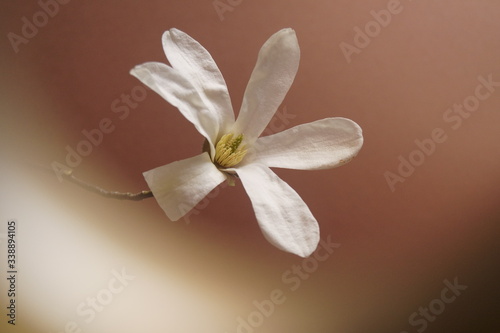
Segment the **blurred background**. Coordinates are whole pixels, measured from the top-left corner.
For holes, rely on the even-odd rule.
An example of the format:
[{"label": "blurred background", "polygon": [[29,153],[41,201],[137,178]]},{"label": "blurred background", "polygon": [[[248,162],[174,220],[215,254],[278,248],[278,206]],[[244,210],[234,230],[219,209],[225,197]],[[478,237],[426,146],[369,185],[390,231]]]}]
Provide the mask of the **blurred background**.
[{"label": "blurred background", "polygon": [[[330,333],[497,332],[500,324],[499,202],[500,194],[500,3],[492,0],[444,0],[300,1],[296,0],[116,1],[89,2],[54,0],[28,1],[3,1],[1,13],[0,230],[1,332],[115,332]],[[203,139],[178,111],[128,73],[135,65],[149,61],[166,62],[161,43],[162,32],[173,27],[184,30],[209,50],[227,81],[234,108],[238,110],[260,47],[272,34],[285,27],[295,28],[301,49],[301,61],[297,76],[273,123],[281,129],[328,117],[348,117],[363,127],[365,143],[357,158],[339,169],[316,171],[275,170],[277,174],[300,194],[319,222],[323,244],[314,258],[305,260],[272,247],[262,236],[242,184],[218,188],[187,217],[172,223],[153,199],[133,203],[106,199],[59,180],[50,169],[54,162],[66,165],[67,149],[83,149],[84,134],[108,122],[110,131],[73,166],[75,176],[111,190],[135,192],[148,189],[141,172],[200,153]],[[17,221],[16,326],[8,324],[8,311],[7,223]]]}]

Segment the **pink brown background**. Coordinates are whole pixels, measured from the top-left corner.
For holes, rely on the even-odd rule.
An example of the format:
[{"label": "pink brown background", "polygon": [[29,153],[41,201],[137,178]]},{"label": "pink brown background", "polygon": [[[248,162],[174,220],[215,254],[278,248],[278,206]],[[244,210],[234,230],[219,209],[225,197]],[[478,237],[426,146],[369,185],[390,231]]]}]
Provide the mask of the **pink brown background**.
[{"label": "pink brown background", "polygon": [[[496,1],[402,0],[390,23],[372,33],[371,43],[346,59],[340,43],[355,45],[356,26],[362,29],[393,1],[303,1],[219,0],[231,9],[218,14],[213,1],[72,1],[61,5],[33,37],[13,48],[8,33],[22,36],[23,16],[32,22],[34,14],[42,10],[37,1],[24,1],[3,1],[1,14],[1,198],[2,272],[6,272],[5,237],[7,219],[18,220],[19,268],[17,326],[7,325],[3,309],[0,324],[1,332],[198,332],[250,332],[239,326],[238,317],[248,320],[256,310],[254,301],[263,302],[278,288],[287,299],[252,330],[259,333],[284,332],[374,333],[379,332],[497,332],[500,321],[499,255],[500,215],[500,90],[498,86],[460,123],[446,121],[447,110],[475,94],[479,75],[500,83],[500,4]],[[312,271],[294,292],[281,276],[303,259],[277,250],[263,238],[242,185],[222,188],[186,219],[171,223],[154,200],[127,202],[105,199],[58,180],[53,173],[45,173],[30,164],[49,166],[54,160],[65,164],[66,146],[75,147],[84,137],[81,131],[95,129],[104,118],[109,118],[115,128],[73,169],[77,176],[106,188],[121,191],[139,191],[147,188],[141,172],[200,153],[203,139],[175,108],[150,91],[126,113],[113,113],[112,104],[124,94],[141,91],[141,84],[128,73],[133,66],[148,61],[166,62],[161,45],[162,32],[173,27],[186,31],[210,51],[225,77],[236,111],[239,107],[259,49],[269,36],[285,26],[295,29],[302,52],[298,76],[278,112],[288,114],[283,129],[331,116],[348,117],[362,126],[366,142],[357,158],[339,169],[316,171],[275,170],[303,197],[320,223],[322,238],[341,244],[326,260],[308,268]],[[437,127],[446,136],[407,178],[391,187],[386,179],[387,172],[397,174],[401,158],[417,157],[415,140],[428,140]],[[107,287],[114,269],[136,277],[91,319],[76,312],[78,307]],[[411,325],[408,318],[421,307],[438,304],[445,281],[455,280],[468,288],[427,324]],[[5,277],[1,287],[2,309],[7,305]]]}]

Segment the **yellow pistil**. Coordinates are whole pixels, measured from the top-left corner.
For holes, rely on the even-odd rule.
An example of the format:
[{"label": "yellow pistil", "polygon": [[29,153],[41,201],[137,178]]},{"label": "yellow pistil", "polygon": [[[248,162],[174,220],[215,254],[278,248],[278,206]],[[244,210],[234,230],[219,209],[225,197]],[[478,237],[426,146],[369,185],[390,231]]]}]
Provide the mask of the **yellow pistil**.
[{"label": "yellow pistil", "polygon": [[238,135],[237,137],[233,139],[234,135],[233,133],[228,133],[221,137],[215,148],[215,156],[214,161],[220,166],[226,168],[234,166],[241,162],[247,152],[246,145],[241,146],[243,139],[243,134]]}]

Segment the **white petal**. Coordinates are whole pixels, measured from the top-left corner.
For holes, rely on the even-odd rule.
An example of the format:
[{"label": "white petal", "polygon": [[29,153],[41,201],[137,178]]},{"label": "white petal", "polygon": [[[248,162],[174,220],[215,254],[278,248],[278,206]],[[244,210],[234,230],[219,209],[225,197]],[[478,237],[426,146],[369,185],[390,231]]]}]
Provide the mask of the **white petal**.
[{"label": "white petal", "polygon": [[132,69],[130,73],[169,102],[171,104],[179,109],[186,119],[193,123],[197,130],[213,145],[218,136],[220,115],[208,108],[201,98],[199,93],[187,79],[178,71],[163,63],[150,62],[139,65]]},{"label": "white petal", "polygon": [[363,137],[361,128],[354,121],[344,118],[328,118],[297,126],[276,134],[259,138],[254,144],[252,153],[245,158],[247,162],[261,163],[269,167],[274,167],[307,170],[333,168],[345,164],[355,157],[363,145]]},{"label": "white petal", "polygon": [[319,240],[319,227],[317,222],[308,207],[300,197],[293,189],[266,166],[254,164],[250,164],[236,169],[236,170],[251,201],[260,227],[267,240],[277,247],[285,251],[290,252],[303,257],[309,256],[317,247]]},{"label": "white petal", "polygon": [[193,208],[213,189],[226,179],[225,175],[219,171],[211,161],[207,153],[203,153],[194,157],[168,164],[143,173],[147,183],[158,203],[172,221],[176,221],[183,216]]},{"label": "white petal", "polygon": [[246,89],[241,109],[234,127],[233,132],[238,133],[243,133],[250,143],[260,135],[267,125],[286,95],[295,77],[298,67],[300,56],[300,52],[295,32],[291,29],[283,29],[270,37],[260,50],[257,62]]},{"label": "white petal", "polygon": [[234,124],[234,114],[226,83],[218,67],[210,54],[204,47],[191,37],[178,29],[171,29],[163,34],[162,40],[165,53],[172,67],[181,72],[190,81],[200,94],[203,100],[218,117],[217,120],[223,134],[227,131],[229,125]]}]

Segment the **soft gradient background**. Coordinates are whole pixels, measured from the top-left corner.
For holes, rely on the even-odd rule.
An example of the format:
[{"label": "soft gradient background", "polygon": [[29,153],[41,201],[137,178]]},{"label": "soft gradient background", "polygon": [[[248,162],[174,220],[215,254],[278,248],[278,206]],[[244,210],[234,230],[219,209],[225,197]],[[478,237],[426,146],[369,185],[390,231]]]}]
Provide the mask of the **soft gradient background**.
[{"label": "soft gradient background", "polygon": [[[256,309],[254,302],[269,299],[272,290],[281,289],[287,299],[253,331],[260,333],[295,333],[460,332],[498,332],[500,323],[500,271],[498,238],[500,234],[500,86],[455,130],[442,118],[447,109],[474,94],[480,74],[500,83],[500,2],[492,0],[401,0],[401,11],[348,63],[339,46],[342,42],[353,44],[356,28],[374,20],[370,12],[385,9],[390,1],[219,0],[231,8],[219,16],[212,1],[73,1],[59,5],[58,12],[15,52],[7,36],[11,32],[22,36],[23,17],[30,21],[42,9],[37,1],[2,1],[1,20],[1,111],[0,270],[0,332],[74,332],[97,333],[222,332],[252,332],[238,327],[238,317],[247,319]],[[121,120],[112,110],[112,103],[141,84],[127,72],[135,65],[148,61],[166,61],[161,46],[161,33],[174,26],[190,34],[210,51],[224,75],[237,111],[260,47],[270,35],[284,27],[295,28],[302,52],[298,75],[279,112],[291,115],[283,125],[287,128],[331,116],[347,117],[362,125],[366,142],[357,158],[339,169],[309,172],[285,170],[275,171],[303,197],[320,223],[322,238],[342,244],[293,291],[281,276],[303,259],[277,250],[263,238],[242,185],[220,189],[188,219],[171,222],[152,198],[139,203],[107,200],[66,183],[32,165],[50,166],[53,161],[64,163],[67,145],[74,147],[84,138],[81,131],[95,129],[103,118],[110,118],[115,128],[75,169],[76,176],[114,191],[139,191],[147,188],[141,172],[200,152],[203,139],[177,110],[151,91]],[[400,155],[407,158],[417,147],[414,141],[428,139],[435,128],[443,128],[447,138],[406,180],[391,191],[383,173],[397,172]],[[7,220],[14,218],[18,223],[17,326],[7,325],[6,240]],[[440,296],[444,279],[469,287],[426,327],[411,325],[408,317]],[[123,271],[134,278],[88,322],[75,309],[98,296],[113,278],[112,270]]]}]

